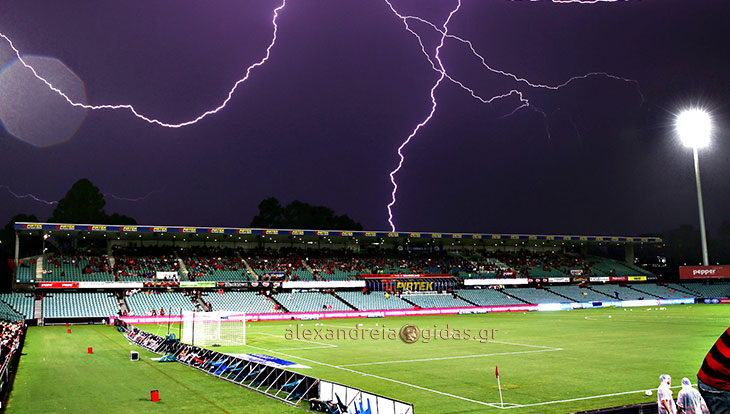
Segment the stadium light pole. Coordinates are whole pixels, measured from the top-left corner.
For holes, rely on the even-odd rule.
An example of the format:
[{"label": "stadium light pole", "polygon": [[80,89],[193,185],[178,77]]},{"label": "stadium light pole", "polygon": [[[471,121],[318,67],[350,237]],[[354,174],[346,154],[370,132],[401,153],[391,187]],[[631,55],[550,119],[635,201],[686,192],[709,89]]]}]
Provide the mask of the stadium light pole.
[{"label": "stadium light pole", "polygon": [[712,124],[709,113],[701,109],[689,109],[683,111],[677,116],[675,126],[678,134],[683,144],[693,150],[695,176],[698,202],[703,266],[708,266],[709,264],[703,204],[701,189],[699,166],[698,149],[707,147],[710,143]]}]

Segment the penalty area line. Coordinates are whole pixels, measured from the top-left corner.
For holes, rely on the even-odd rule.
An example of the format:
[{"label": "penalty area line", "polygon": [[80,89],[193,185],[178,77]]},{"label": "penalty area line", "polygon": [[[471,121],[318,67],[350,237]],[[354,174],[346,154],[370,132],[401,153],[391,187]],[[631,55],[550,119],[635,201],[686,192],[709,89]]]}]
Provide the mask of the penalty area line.
[{"label": "penalty area line", "polygon": [[312,363],[357,374],[395,383],[409,387],[457,399],[495,408],[501,408],[498,403],[489,403],[460,396],[420,386],[389,378],[363,372],[313,360],[277,351],[249,345],[249,347],[286,356],[290,358],[298,359]]},{"label": "penalty area line", "polygon": [[[559,400],[542,402],[538,403],[522,404],[515,404],[508,407],[504,407],[504,409],[515,408],[528,407],[545,405],[562,403],[594,399],[616,396],[626,395],[638,393],[643,393],[647,390],[638,390],[634,391],[630,391],[614,393],[576,398]],[[681,388],[681,386],[673,386],[672,388]]]}]

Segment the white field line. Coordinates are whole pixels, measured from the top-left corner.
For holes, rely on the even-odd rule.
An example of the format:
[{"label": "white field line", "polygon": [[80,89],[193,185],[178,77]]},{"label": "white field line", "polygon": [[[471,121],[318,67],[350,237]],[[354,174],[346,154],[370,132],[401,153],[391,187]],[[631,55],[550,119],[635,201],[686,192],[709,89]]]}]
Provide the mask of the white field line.
[{"label": "white field line", "polygon": [[[377,375],[367,373],[348,368],[348,366],[361,365],[366,364],[360,364],[344,365],[338,366],[269,349],[248,345],[249,347],[286,356],[292,358],[301,360],[320,365],[382,380],[433,393],[481,405],[499,409],[506,409],[537,406],[563,403],[631,394],[644,392],[647,390],[641,390],[622,392],[590,396],[528,404],[504,403],[504,406],[500,406],[500,403],[490,403],[469,398],[436,390]],[[531,347],[544,348],[543,350],[533,351],[524,351],[519,353],[538,352],[544,352],[562,350],[562,348],[556,348],[538,345],[523,344],[500,341],[487,341],[510,345]],[[673,388],[679,388],[682,386],[674,386]],[[327,325],[329,326],[340,327],[336,325]],[[366,365],[373,365],[372,362]]]},{"label": "white field line", "polygon": [[499,408],[499,403],[489,403],[468,398],[448,393],[441,391],[435,390],[404,382],[385,377],[380,376],[333,365],[309,359],[259,347],[248,345],[250,347],[269,352],[277,353],[288,357],[305,361],[312,363],[357,374],[395,383],[417,389],[430,392],[441,395],[474,403],[495,408]]},{"label": "white field line", "polygon": [[309,347],[301,347],[285,348],[281,348],[277,349],[280,351],[289,350],[299,350],[318,349],[329,349],[332,347],[326,346],[313,346]]},{"label": "white field line", "polygon": [[[614,393],[599,395],[559,400],[536,403],[526,404],[516,404],[509,407],[504,407],[504,409],[515,408],[528,407],[545,405],[561,403],[577,401],[593,399],[616,396],[632,394],[637,393],[643,393],[647,390],[638,390],[634,391],[630,391]],[[681,388],[681,384],[680,386],[674,386],[669,388]],[[693,386],[697,386],[694,383]],[[653,388],[652,391],[656,391]]]},{"label": "white field line", "polygon": [[549,347],[551,346],[534,345],[528,344],[516,343],[501,341],[500,341],[493,340],[485,342],[487,343],[491,342],[492,343],[496,343],[509,345],[522,346],[527,347],[542,348],[548,350],[563,350],[563,348]]},{"label": "white field line", "polygon": [[[520,346],[538,348],[542,348],[548,350],[552,350],[556,351],[559,350],[563,350],[563,348],[554,347],[548,346],[537,345],[517,343],[511,342],[492,340],[484,340],[477,338],[470,338],[469,340],[476,341],[482,343],[496,343],[508,345]],[[347,327],[338,325],[326,324],[319,324],[322,325],[329,326],[339,328],[344,328],[348,329],[354,327]],[[359,327],[361,329],[366,330],[379,329],[377,328],[371,328]]]},{"label": "white field line", "polygon": [[[293,340],[310,343],[318,345],[321,345],[320,348],[327,347],[331,348],[335,348],[339,346],[338,345],[325,343],[323,342],[312,341],[303,339],[293,338]],[[260,332],[257,334],[264,335],[286,339],[284,335],[278,335]],[[302,348],[297,348],[300,349],[304,349]]]},{"label": "white field line", "polygon": [[432,361],[457,359],[474,358],[494,356],[504,355],[525,354],[529,353],[548,352],[557,351],[562,349],[539,349],[541,350],[520,351],[483,354],[479,354],[460,356],[429,358],[406,360],[385,361],[364,363],[338,365],[338,367],[366,366],[371,365],[391,364],[398,363],[425,362]]}]

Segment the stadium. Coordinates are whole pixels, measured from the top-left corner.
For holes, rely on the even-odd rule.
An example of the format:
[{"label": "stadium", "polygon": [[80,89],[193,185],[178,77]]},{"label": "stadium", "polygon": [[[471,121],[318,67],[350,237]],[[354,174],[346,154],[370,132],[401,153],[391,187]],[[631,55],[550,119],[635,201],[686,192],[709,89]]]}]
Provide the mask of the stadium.
[{"label": "stadium", "polygon": [[[701,279],[670,282],[638,263],[638,256],[662,250],[662,240],[655,237],[426,233],[32,223],[15,223],[17,251],[39,250],[46,253],[17,258],[13,292],[0,295],[4,319],[30,326],[8,357],[3,377],[8,388],[8,365],[17,364],[7,407],[12,412],[56,409],[106,411],[150,410],[149,392],[162,404],[153,410],[208,412],[295,412],[299,409],[327,412],[411,413],[416,412],[578,412],[624,406],[657,406],[645,391],[656,388],[656,372],[668,373],[676,378],[695,374],[704,356],[726,324],[724,304],[730,302],[730,283]],[[669,327],[685,335],[656,335]],[[415,326],[416,335],[403,334],[403,326]]]},{"label": "stadium", "polygon": [[729,2],[725,0],[246,0],[224,1],[152,0],[143,2],[34,0],[0,2],[0,254],[0,413],[105,413],[552,414],[730,414],[730,106]]}]

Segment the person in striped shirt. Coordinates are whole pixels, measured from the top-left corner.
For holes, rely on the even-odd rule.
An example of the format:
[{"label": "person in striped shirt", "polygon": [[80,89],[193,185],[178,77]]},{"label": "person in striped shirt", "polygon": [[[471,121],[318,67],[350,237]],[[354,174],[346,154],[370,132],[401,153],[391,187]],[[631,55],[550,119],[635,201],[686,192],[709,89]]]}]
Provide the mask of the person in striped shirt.
[{"label": "person in striped shirt", "polygon": [[719,338],[707,354],[697,375],[698,379],[698,388],[709,409],[711,414],[730,414],[730,328],[728,328]]}]

